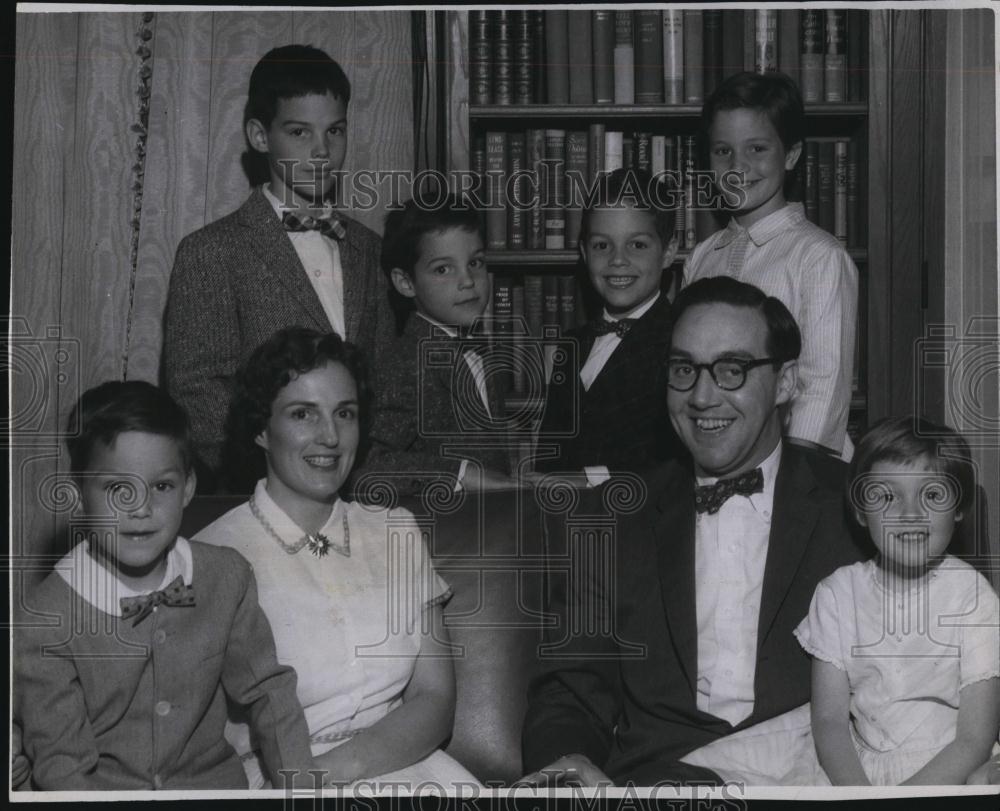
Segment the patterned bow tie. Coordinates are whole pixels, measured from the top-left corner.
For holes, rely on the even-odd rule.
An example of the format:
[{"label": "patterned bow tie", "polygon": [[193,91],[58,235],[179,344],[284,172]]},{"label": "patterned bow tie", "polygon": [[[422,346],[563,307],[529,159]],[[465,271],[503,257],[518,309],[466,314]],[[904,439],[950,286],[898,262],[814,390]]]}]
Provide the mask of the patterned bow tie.
[{"label": "patterned bow tie", "polygon": [[763,492],[763,473],[760,467],[735,477],[720,480],[714,484],[695,487],[695,506],[698,513],[716,514],[723,504],[733,495],[741,495],[748,496],[755,493]]},{"label": "patterned bow tie", "polygon": [[617,320],[610,320],[602,318],[591,322],[588,326],[592,333],[597,337],[614,333],[620,338],[624,338],[625,336],[632,327],[636,320],[632,318],[624,318]]},{"label": "patterned bow tie", "polygon": [[325,218],[320,218],[305,214],[288,211],[282,215],[282,223],[286,231],[294,232],[317,231],[329,238],[341,241],[346,237],[346,230],[342,222],[335,217]]},{"label": "patterned bow tie", "polygon": [[135,626],[151,613],[155,607],[162,604],[172,606],[193,606],[195,602],[193,587],[184,584],[182,576],[178,575],[166,588],[136,597],[120,597],[120,604],[123,619],[135,618],[132,624]]}]

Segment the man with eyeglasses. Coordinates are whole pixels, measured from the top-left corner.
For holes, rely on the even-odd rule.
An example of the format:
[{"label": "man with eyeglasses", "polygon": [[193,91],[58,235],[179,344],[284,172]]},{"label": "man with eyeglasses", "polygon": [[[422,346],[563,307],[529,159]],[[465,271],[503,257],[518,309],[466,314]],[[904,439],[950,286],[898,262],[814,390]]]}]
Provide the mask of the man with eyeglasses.
[{"label": "man with eyeglasses", "polygon": [[[780,301],[728,276],[699,280],[683,290],[675,303],[667,368],[669,417],[691,459],[667,464],[645,479],[647,495],[641,509],[618,518],[606,566],[591,566],[588,575],[553,580],[551,608],[565,623],[549,634],[544,672],[532,684],[523,738],[525,765],[531,782],[597,784],[606,781],[641,785],[738,779],[772,783],[822,780],[809,731],[810,662],[791,630],[806,615],[816,583],[837,568],[861,558],[844,521],[843,492],[846,465],[831,456],[783,441],[780,408],[794,397],[801,338],[793,317]],[[566,633],[575,618],[598,605],[611,614],[604,633]]]}]

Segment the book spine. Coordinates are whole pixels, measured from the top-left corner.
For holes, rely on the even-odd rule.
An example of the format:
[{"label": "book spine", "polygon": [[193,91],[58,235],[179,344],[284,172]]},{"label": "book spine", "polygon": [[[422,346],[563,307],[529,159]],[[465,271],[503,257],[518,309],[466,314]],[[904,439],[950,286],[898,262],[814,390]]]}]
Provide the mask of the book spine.
[{"label": "book spine", "polygon": [[663,64],[662,41],[662,19],[660,11],[643,11],[635,11],[634,21],[636,30],[635,75],[635,95],[637,104],[657,104],[663,102]]},{"label": "book spine", "polygon": [[772,72],[778,70],[778,50],[777,45],[778,19],[776,10],[756,10],[755,15],[754,71],[758,73]]},{"label": "book spine", "polygon": [[684,13],[680,10],[666,10],[662,12],[663,34],[663,49],[664,99],[667,104],[680,104],[684,103],[685,67],[685,51]]},{"label": "book spine", "polygon": [[523,250],[526,246],[526,209],[527,185],[524,173],[526,162],[526,148],[525,135],[519,132],[507,134],[509,160],[508,173],[513,180],[505,185],[505,197],[509,190],[512,198],[505,202],[507,212],[507,248],[513,250]]},{"label": "book spine", "polygon": [[686,104],[700,104],[704,102],[704,69],[703,46],[703,11],[683,11],[684,72],[683,76],[684,96]]},{"label": "book spine", "polygon": [[799,52],[800,11],[796,9],[783,9],[778,11],[778,69],[790,77],[796,84],[800,84]]},{"label": "book spine", "polygon": [[536,338],[540,338],[542,334],[543,316],[543,287],[542,276],[535,274],[529,274],[524,277],[524,293],[525,317],[530,335]]},{"label": "book spine", "polygon": [[493,50],[493,91],[494,103],[498,105],[513,105],[513,31],[512,12],[506,11],[488,12],[493,15],[493,31],[494,35]]},{"label": "book spine", "polygon": [[589,125],[588,136],[588,181],[592,182],[605,172],[605,126],[602,122]]},{"label": "book spine", "polygon": [[847,13],[847,34],[846,57],[847,66],[846,89],[848,102],[860,102],[865,100],[864,90],[867,43],[868,13],[862,10],[850,9]]},{"label": "book spine", "polygon": [[634,140],[632,136],[628,134],[623,134],[622,145],[622,166],[625,168],[635,168],[635,161]]},{"label": "book spine", "polygon": [[743,11],[739,10],[728,9],[722,11],[723,43],[723,79],[743,69]]},{"label": "book spine", "polygon": [[678,183],[677,188],[678,203],[675,220],[675,236],[678,242],[678,246],[683,246],[685,242],[686,226],[685,172],[684,137],[676,134],[670,141],[673,145],[672,168]]},{"label": "book spine", "polygon": [[547,274],[542,277],[542,299],[543,305],[542,310],[543,328],[559,327],[559,290],[557,277],[553,274]]},{"label": "book spine", "polygon": [[572,131],[567,134],[566,147],[565,199],[567,200],[565,248],[574,248],[578,247],[582,213],[583,196],[588,174],[588,131]]},{"label": "book spine", "polygon": [[623,168],[624,148],[624,133],[620,131],[605,131],[605,154],[604,161],[605,171],[609,173],[619,168]]},{"label": "book spine", "polygon": [[832,140],[824,139],[819,142],[818,177],[818,211],[820,227],[832,234],[834,230],[834,146]]},{"label": "book spine", "polygon": [[848,241],[848,141],[843,139],[838,139],[834,144],[834,236],[846,246]]},{"label": "book spine", "polygon": [[[527,365],[523,347],[524,341],[515,336],[514,342],[521,345],[519,349],[513,353],[511,360],[511,380],[513,393],[524,394],[527,388]],[[526,293],[524,284],[511,284],[510,294],[511,306],[511,333],[517,335],[519,331],[515,332],[514,325],[523,323],[526,315]]]},{"label": "book spine", "polygon": [[696,218],[696,200],[695,159],[697,146],[695,136],[684,136],[684,180],[685,228],[683,245],[686,250],[693,249],[697,243]]},{"label": "book spine", "polygon": [[648,172],[652,172],[652,133],[646,132],[638,132],[634,134],[635,150],[635,159],[634,164],[635,168]]},{"label": "book spine", "polygon": [[591,25],[592,11],[568,11],[569,69],[569,100],[571,104],[594,104],[593,70],[592,63],[593,51],[592,30]]},{"label": "book spine", "polygon": [[754,61],[756,30],[756,21],[754,12],[748,9],[742,12],[743,22],[743,70],[747,72],[754,72]]},{"label": "book spine", "polygon": [[546,73],[546,99],[548,104],[569,104],[569,47],[566,11],[546,10],[544,14]]},{"label": "book spine", "polygon": [[545,22],[544,11],[528,11],[531,36],[532,74],[532,98],[534,103],[544,103],[546,96],[547,67],[545,61]]},{"label": "book spine", "polygon": [[804,167],[803,200],[806,215],[808,220],[815,224],[819,223],[818,207],[819,203],[818,190],[818,163],[819,157],[818,153],[819,145],[815,140],[807,140],[804,145],[805,151]]},{"label": "book spine", "polygon": [[824,97],[824,63],[823,59],[824,43],[824,12],[817,10],[801,9],[800,65],[801,89],[804,103],[814,103],[822,101]]},{"label": "book spine", "polygon": [[525,135],[525,154],[526,167],[532,174],[531,180],[534,188],[534,193],[531,198],[531,204],[526,213],[527,217],[527,231],[526,240],[528,249],[533,250],[543,249],[545,245],[545,230],[541,199],[545,191],[542,185],[545,181],[545,175],[542,163],[545,158],[545,134],[543,129],[528,129]]},{"label": "book spine", "polygon": [[507,332],[512,312],[512,302],[511,298],[512,284],[512,279],[508,275],[495,274],[493,285],[493,315],[497,322],[499,332]]},{"label": "book spine", "polygon": [[484,133],[475,133],[472,139],[472,147],[470,151],[470,170],[477,178],[478,187],[481,191],[485,191],[486,159],[486,139]]},{"label": "book spine", "polygon": [[474,10],[469,12],[469,83],[470,103],[474,105],[487,105],[492,103],[491,70],[491,55],[492,47],[489,14],[484,10]]},{"label": "book spine", "polygon": [[594,102],[598,104],[613,104],[615,99],[614,74],[615,20],[613,11],[593,11],[592,17]]},{"label": "book spine", "polygon": [[846,33],[847,12],[843,9],[826,11],[826,21],[824,65],[824,98],[826,102],[844,102],[846,98]]},{"label": "book spine", "polygon": [[614,103],[619,104],[635,104],[635,85],[634,81],[635,59],[635,53],[633,39],[633,11],[615,11],[614,80]]},{"label": "book spine", "polygon": [[565,201],[564,197],[565,177],[565,151],[566,131],[559,129],[546,129],[545,134],[545,152],[548,171],[546,195],[545,222],[545,249],[561,250],[565,248]]},{"label": "book spine", "polygon": [[718,10],[703,10],[703,47],[704,69],[704,94],[708,97],[722,81],[724,77],[723,68],[723,12]]},{"label": "book spine", "polygon": [[559,275],[557,283],[559,302],[559,322],[561,330],[564,335],[576,326],[576,281],[573,275]]},{"label": "book spine", "polygon": [[508,161],[507,136],[505,132],[486,132],[486,165],[487,173],[488,207],[486,212],[487,250],[505,250],[507,246],[507,232],[506,209],[503,199],[506,169]]},{"label": "book spine", "polygon": [[858,247],[862,245],[860,238],[859,223],[862,219],[860,188],[860,152],[857,139],[852,139],[848,142],[847,155],[847,243],[849,247]]},{"label": "book spine", "polygon": [[666,136],[662,135],[653,135],[651,142],[651,172],[654,178],[661,179],[668,167],[666,161]]},{"label": "book spine", "polygon": [[513,15],[514,37],[513,41],[514,45],[513,52],[514,61],[513,76],[513,92],[515,104],[529,104],[534,101],[532,79],[532,41],[530,20],[528,11],[514,11]]}]

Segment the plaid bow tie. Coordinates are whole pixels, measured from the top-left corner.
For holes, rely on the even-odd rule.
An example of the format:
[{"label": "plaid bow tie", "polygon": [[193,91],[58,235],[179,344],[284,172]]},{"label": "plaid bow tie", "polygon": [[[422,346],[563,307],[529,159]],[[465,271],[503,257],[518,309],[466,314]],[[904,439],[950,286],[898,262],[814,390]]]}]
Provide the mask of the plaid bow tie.
[{"label": "plaid bow tie", "polygon": [[325,218],[320,218],[305,214],[288,211],[282,215],[282,223],[285,230],[292,232],[319,231],[322,235],[341,242],[346,237],[346,230],[342,222],[335,217]]},{"label": "plaid bow tie", "polygon": [[624,338],[636,320],[632,318],[625,318],[614,321],[602,318],[591,322],[588,326],[592,333],[597,337],[614,333],[620,338]]},{"label": "plaid bow tie", "polygon": [[193,606],[195,602],[193,587],[184,584],[182,576],[178,575],[166,588],[136,597],[120,597],[120,604],[123,619],[135,618],[132,624],[135,626],[151,613],[155,607],[161,604],[172,606]]},{"label": "plaid bow tie", "polygon": [[714,484],[695,487],[695,505],[697,513],[704,513],[713,514],[718,512],[723,504],[732,496],[737,494],[747,496],[756,493],[763,492],[763,474],[760,467],[735,477],[720,480]]}]

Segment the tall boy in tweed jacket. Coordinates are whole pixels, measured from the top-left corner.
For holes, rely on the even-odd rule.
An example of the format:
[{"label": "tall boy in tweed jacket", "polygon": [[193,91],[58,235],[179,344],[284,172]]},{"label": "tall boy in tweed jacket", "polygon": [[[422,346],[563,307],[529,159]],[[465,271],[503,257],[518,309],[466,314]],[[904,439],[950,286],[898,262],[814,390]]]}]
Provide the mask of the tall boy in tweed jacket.
[{"label": "tall boy in tweed jacket", "polygon": [[270,50],[252,71],[245,115],[245,135],[252,149],[266,160],[270,182],[253,189],[247,201],[236,211],[186,237],[179,245],[171,277],[164,323],[163,373],[166,387],[190,414],[203,491],[212,489],[221,469],[226,420],[235,372],[257,346],[280,328],[298,325],[338,334],[362,348],[373,360],[392,336],[393,324],[385,283],[379,271],[380,238],[368,228],[332,209],[330,203],[345,156],[350,83],[340,66],[322,51],[308,46],[290,45]]}]

